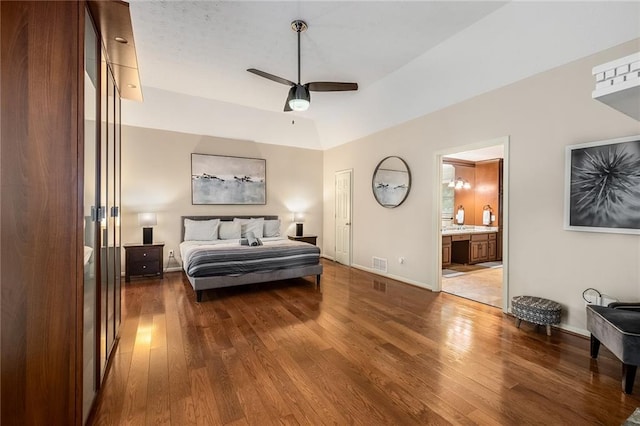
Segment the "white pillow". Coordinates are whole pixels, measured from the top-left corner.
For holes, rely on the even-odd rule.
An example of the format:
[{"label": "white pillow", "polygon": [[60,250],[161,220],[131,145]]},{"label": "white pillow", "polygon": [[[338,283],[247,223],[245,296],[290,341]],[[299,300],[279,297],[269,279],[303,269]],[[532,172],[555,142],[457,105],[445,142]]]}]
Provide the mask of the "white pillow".
[{"label": "white pillow", "polygon": [[241,225],[239,222],[227,221],[221,221],[219,228],[219,237],[221,240],[236,239],[241,239]]},{"label": "white pillow", "polygon": [[280,230],[280,221],[281,220],[278,219],[274,220],[264,220],[264,227],[263,236],[266,237],[278,237],[281,235]]},{"label": "white pillow", "polygon": [[218,239],[218,233],[219,219],[203,220],[195,220],[185,219],[184,224],[185,230],[184,241],[212,241]]},{"label": "white pillow", "polygon": [[241,227],[241,237],[246,238],[247,232],[252,231],[256,238],[263,238],[264,219],[262,218],[242,219],[238,218],[234,218],[234,222],[240,223]]}]

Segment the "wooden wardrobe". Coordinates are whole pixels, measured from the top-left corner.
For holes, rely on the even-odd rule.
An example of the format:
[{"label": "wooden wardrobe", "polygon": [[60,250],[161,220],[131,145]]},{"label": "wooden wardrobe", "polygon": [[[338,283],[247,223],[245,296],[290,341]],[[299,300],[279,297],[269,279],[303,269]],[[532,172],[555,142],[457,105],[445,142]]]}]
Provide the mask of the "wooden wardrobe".
[{"label": "wooden wardrobe", "polygon": [[120,98],[142,100],[128,4],[120,1],[93,2],[75,1],[1,1],[0,6],[0,327],[0,423],[4,425],[85,424],[108,366],[109,356],[116,344],[121,317],[120,276]]}]

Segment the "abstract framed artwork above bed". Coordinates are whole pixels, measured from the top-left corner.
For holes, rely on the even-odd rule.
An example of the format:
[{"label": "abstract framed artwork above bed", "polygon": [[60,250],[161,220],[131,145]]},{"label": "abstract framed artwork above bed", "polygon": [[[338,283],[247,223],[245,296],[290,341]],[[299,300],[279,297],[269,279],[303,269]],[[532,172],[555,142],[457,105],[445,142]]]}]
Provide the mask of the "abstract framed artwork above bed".
[{"label": "abstract framed artwork above bed", "polygon": [[[280,234],[280,221],[277,216],[182,216],[180,252],[185,273],[196,294],[196,299],[199,303],[205,290],[248,284],[261,283],[310,276],[316,276],[315,285],[318,289],[323,268],[320,262],[320,249],[313,245],[302,242],[290,240]],[[242,244],[242,239],[246,239],[249,234],[255,234],[261,241],[262,245],[255,247]]]},{"label": "abstract framed artwork above bed", "polygon": [[192,205],[266,205],[266,159],[200,154],[192,153],[191,158],[191,173]]}]

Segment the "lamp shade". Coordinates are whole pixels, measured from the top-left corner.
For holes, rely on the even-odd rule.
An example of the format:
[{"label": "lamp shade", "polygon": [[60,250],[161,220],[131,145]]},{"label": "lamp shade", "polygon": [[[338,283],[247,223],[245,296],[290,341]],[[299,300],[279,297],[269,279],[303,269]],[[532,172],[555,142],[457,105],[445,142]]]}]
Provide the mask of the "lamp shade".
[{"label": "lamp shade", "polygon": [[304,213],[300,212],[295,212],[293,216],[293,221],[297,223],[301,223],[304,222]]},{"label": "lamp shade", "polygon": [[140,226],[147,227],[156,226],[157,224],[157,215],[154,213],[139,213],[138,216],[138,221]]}]

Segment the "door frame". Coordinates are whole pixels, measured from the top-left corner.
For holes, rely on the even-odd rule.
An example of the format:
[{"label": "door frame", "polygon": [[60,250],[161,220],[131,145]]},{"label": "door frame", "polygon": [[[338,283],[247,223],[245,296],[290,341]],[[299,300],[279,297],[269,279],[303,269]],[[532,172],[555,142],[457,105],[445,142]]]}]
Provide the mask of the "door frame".
[{"label": "door frame", "polygon": [[340,170],[334,173],[334,224],[333,228],[334,244],[334,261],[337,261],[337,234],[336,211],[336,195],[337,193],[336,188],[337,178],[338,174],[349,172],[349,183],[350,187],[349,196],[350,212],[349,239],[349,245],[348,264],[344,265],[350,267],[352,263],[353,228],[353,219],[354,215],[353,208],[353,168]]},{"label": "door frame", "polygon": [[433,233],[436,237],[434,243],[435,252],[432,279],[434,283],[434,291],[442,291],[442,224],[441,220],[442,202],[442,158],[447,155],[465,151],[470,151],[497,145],[502,145],[504,149],[503,154],[503,223],[503,239],[502,243],[503,251],[503,282],[502,289],[503,293],[502,308],[503,312],[508,312],[509,290],[509,237],[509,152],[510,136],[504,136],[494,139],[472,144],[448,148],[434,152],[434,189],[435,199],[433,205]]}]

